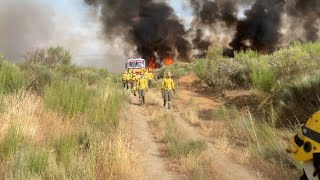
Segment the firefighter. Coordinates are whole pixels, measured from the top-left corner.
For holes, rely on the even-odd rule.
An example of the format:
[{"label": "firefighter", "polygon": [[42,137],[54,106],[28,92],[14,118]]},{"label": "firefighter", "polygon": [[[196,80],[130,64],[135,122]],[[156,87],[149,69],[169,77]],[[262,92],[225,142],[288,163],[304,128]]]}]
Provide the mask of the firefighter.
[{"label": "firefighter", "polygon": [[145,104],[145,94],[148,90],[149,89],[148,85],[148,81],[147,80],[144,76],[142,73],[138,79],[136,88],[138,92],[140,105]]},{"label": "firefighter", "polygon": [[128,90],[128,77],[129,75],[127,71],[125,71],[122,75],[122,81],[124,88]]},{"label": "firefighter", "polygon": [[151,69],[147,69],[146,74],[145,72],[145,76],[148,82],[148,87],[151,88],[152,87],[152,83],[154,79],[154,76]]},{"label": "firefighter", "polygon": [[131,76],[131,91],[133,91],[133,93],[136,97],[136,86],[138,78],[138,74],[137,76],[136,72],[133,72]]},{"label": "firefighter", "polygon": [[292,153],[295,160],[303,163],[303,175],[299,178],[302,180],[311,180],[315,179],[320,180],[320,110],[319,112],[314,113],[302,127],[298,129],[298,131],[296,135],[290,139],[290,143],[287,148],[287,152]]},{"label": "firefighter", "polygon": [[166,107],[166,103],[168,102],[168,109],[172,108],[171,107],[171,105],[172,93],[175,92],[175,88],[173,78],[172,80],[171,74],[169,71],[165,76],[163,80],[162,81],[162,95],[164,102],[163,106]]},{"label": "firefighter", "polygon": [[137,76],[138,75],[134,72],[132,72],[130,78],[130,84],[131,90],[134,90],[135,88],[135,83]]}]

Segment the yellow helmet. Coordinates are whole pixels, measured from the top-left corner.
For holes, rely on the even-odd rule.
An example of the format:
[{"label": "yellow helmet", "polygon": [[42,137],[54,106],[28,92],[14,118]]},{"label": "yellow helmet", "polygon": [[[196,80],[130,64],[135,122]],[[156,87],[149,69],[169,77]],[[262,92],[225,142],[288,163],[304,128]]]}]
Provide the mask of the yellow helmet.
[{"label": "yellow helmet", "polygon": [[298,131],[298,134],[293,138],[294,144],[295,142],[297,148],[292,152],[295,160],[300,161],[305,161],[313,159],[313,154],[316,153],[320,153],[320,111],[318,111],[312,115],[308,120],[305,125],[304,124],[301,128],[300,134]]}]

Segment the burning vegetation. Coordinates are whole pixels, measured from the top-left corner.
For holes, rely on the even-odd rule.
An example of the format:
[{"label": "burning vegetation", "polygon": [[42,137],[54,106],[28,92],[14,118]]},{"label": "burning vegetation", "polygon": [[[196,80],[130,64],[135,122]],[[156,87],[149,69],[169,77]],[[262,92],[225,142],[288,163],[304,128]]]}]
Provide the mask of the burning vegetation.
[{"label": "burning vegetation", "polygon": [[210,46],[221,46],[225,48],[225,55],[232,56],[234,51],[247,50],[254,50],[263,53],[270,53],[282,46],[290,43],[295,40],[304,41],[314,41],[319,39],[319,26],[316,22],[320,20],[320,1],[314,0],[303,1],[301,0],[241,0],[217,0],[213,1],[207,0],[189,0],[186,4],[192,9],[193,15],[193,19],[189,29],[180,18],[176,15],[174,10],[166,1],[146,0],[85,0],[87,4],[97,7],[97,10],[101,10],[101,21],[103,24],[105,36],[109,40],[121,39],[125,40],[130,50],[146,59],[152,68],[157,66],[156,59],[162,60],[162,64],[168,64],[172,63],[173,59],[178,59],[188,61],[194,56],[203,57]]}]

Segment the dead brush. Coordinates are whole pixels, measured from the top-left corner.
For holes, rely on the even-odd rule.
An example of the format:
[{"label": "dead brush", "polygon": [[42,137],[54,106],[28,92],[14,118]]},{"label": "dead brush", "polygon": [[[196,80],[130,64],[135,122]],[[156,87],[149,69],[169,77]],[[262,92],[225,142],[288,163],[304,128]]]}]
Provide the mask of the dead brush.
[{"label": "dead brush", "polygon": [[138,156],[132,149],[131,144],[129,140],[126,132],[126,128],[122,128],[118,131],[114,131],[108,139],[104,140],[100,146],[100,151],[99,155],[100,159],[99,163],[101,163],[99,171],[102,172],[98,175],[103,179],[122,179],[126,180],[133,179],[145,179],[144,174],[137,164],[137,160]]},{"label": "dead brush", "polygon": [[176,120],[179,116],[180,113],[176,114],[168,113],[157,108],[154,108],[152,112],[149,114],[151,118],[149,122],[157,139],[162,140],[165,146],[165,154],[170,160],[174,162],[174,170],[182,174],[187,174],[187,177],[191,177],[197,179],[208,179],[210,176],[208,172],[210,168],[209,166],[210,162],[203,158],[202,153],[206,147],[205,141],[188,139],[186,137],[186,131],[182,128],[177,125]]},{"label": "dead brush", "polygon": [[[254,119],[250,112],[244,113],[237,113],[234,109],[230,110],[224,109],[225,121],[229,127],[232,137],[242,141],[231,141],[230,145],[234,147],[232,148],[237,150],[230,153],[238,160],[238,161],[258,170],[265,175],[263,177],[271,177],[272,180],[276,177],[282,177],[279,179],[292,179],[292,172],[296,172],[294,167],[296,166],[294,162],[285,151],[285,143],[282,143],[282,140],[278,137],[275,129],[273,125],[274,120],[268,120],[267,122],[261,123]],[[279,169],[272,171],[269,169]]]},{"label": "dead brush", "polygon": [[57,113],[55,113],[45,110],[43,102],[41,97],[35,95],[29,92],[26,92],[22,94],[15,94],[8,96],[4,99],[4,103],[6,108],[5,112],[1,116],[2,122],[0,126],[1,130],[1,134],[0,137],[3,137],[7,131],[11,126],[17,126],[19,132],[23,137],[29,141],[39,143],[43,142],[49,138],[59,137],[62,133],[64,131],[70,127],[68,122],[65,122],[63,117]]}]

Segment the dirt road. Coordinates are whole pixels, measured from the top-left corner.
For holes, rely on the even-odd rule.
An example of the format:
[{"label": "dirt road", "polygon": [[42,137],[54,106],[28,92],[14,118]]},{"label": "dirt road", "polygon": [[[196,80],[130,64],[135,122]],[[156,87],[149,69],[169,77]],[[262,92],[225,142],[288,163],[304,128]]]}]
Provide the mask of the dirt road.
[{"label": "dirt road", "polygon": [[[216,173],[212,179],[233,180],[248,180],[265,179],[260,177],[258,173],[252,171],[236,163],[227,153],[220,150],[198,131],[198,129],[192,126],[179,116],[180,108],[173,103],[173,110],[167,110],[161,107],[162,100],[159,92],[152,90],[147,93],[147,98],[149,102],[152,101],[153,106],[143,106],[141,107],[136,104],[138,102],[138,98],[133,96],[130,97],[131,102],[129,112],[136,115],[132,116],[133,119],[132,124],[134,143],[138,151],[142,154],[141,162],[144,166],[148,179],[186,179],[173,172],[169,172],[168,168],[166,167],[168,159],[161,157],[159,151],[159,145],[153,137],[147,123],[148,115],[146,112],[150,110],[156,106],[166,113],[175,115],[177,127],[185,132],[189,139],[198,139],[206,141],[207,147],[205,153],[206,157],[208,157],[213,166]],[[196,98],[195,100],[199,107],[206,108],[214,108],[214,106],[218,104],[213,100],[195,93],[191,91],[187,88],[182,86],[179,91],[183,93],[183,98],[180,98],[180,103],[187,103],[190,98]],[[190,79],[188,78],[184,80]]]},{"label": "dirt road", "polygon": [[143,110],[141,111],[142,107],[139,107],[137,103],[137,98],[131,95],[130,98],[131,103],[130,104],[130,109],[126,113],[132,114],[131,124],[133,140],[133,145],[136,149],[134,150],[139,153],[140,159],[139,164],[143,165],[141,167],[144,171],[145,176],[146,174],[146,179],[151,180],[161,180],[180,179],[172,172],[170,172],[166,169],[164,159],[160,155],[157,144],[155,140],[150,132],[147,122],[146,117]]}]

